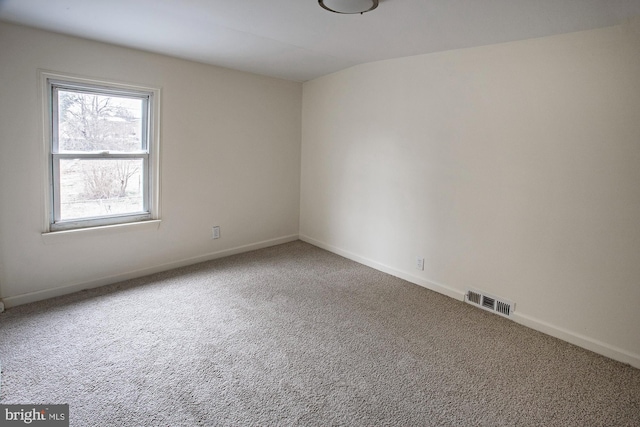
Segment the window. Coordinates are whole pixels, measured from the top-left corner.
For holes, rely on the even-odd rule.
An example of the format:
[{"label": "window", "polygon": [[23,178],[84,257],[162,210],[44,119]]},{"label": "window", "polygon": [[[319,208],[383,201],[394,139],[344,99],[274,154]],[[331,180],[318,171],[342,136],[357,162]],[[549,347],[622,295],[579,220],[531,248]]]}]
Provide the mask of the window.
[{"label": "window", "polygon": [[157,116],[157,90],[93,82],[83,79],[73,79],[50,75],[45,77],[46,84],[49,125],[48,157],[50,181],[49,231],[56,231],[142,221],[157,218],[157,136],[154,130],[154,123]]}]

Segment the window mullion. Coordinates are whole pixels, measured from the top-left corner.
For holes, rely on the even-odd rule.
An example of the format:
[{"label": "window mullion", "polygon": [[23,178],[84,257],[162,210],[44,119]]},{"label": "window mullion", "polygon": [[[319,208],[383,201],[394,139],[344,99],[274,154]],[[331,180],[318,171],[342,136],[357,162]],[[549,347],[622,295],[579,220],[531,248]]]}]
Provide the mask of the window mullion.
[{"label": "window mullion", "polygon": [[142,104],[142,121],[143,125],[141,130],[142,134],[142,142],[143,146],[142,148],[145,152],[149,153],[149,127],[150,123],[149,116],[149,107],[150,97],[147,97]]},{"label": "window mullion", "polygon": [[144,166],[143,171],[141,175],[143,182],[142,181],[143,203],[143,209],[148,212],[152,211],[151,210],[149,204],[149,198],[150,200],[149,193],[150,190],[149,177],[150,170],[149,165],[149,159],[147,155],[143,160],[143,164]]},{"label": "window mullion", "polygon": [[57,154],[52,154],[52,175],[53,197],[53,202],[54,208],[52,214],[53,222],[59,222],[61,219],[60,181],[60,160]]},{"label": "window mullion", "polygon": [[118,152],[65,152],[61,153],[55,153],[55,156],[60,159],[128,159],[143,158],[145,159],[149,157],[149,153],[144,152],[126,153]]},{"label": "window mullion", "polygon": [[51,90],[51,143],[51,152],[56,154],[59,150],[59,114],[58,93],[58,88],[52,85]]}]

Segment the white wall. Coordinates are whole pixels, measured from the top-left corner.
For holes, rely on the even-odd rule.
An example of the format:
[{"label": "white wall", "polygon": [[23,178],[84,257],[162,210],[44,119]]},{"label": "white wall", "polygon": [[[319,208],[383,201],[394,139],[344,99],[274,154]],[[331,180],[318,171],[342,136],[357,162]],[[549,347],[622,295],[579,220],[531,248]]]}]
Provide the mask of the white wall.
[{"label": "white wall", "polygon": [[[0,22],[0,297],[9,306],[235,252],[296,239],[298,234],[301,115],[301,84],[288,82],[55,34]],[[46,180],[43,161],[42,112],[38,91],[37,69],[77,74],[95,78],[162,87],[161,136],[161,226],[142,230],[98,233],[51,240],[42,238]],[[210,240],[212,225],[221,225],[222,239]]]},{"label": "white wall", "polygon": [[[640,367],[640,81],[640,20],[621,26],[526,41],[391,60],[358,66],[303,84],[302,143],[301,238],[341,254],[461,299],[467,285],[516,302],[515,320],[577,344]],[[415,256],[425,257],[425,271],[415,270]]]}]

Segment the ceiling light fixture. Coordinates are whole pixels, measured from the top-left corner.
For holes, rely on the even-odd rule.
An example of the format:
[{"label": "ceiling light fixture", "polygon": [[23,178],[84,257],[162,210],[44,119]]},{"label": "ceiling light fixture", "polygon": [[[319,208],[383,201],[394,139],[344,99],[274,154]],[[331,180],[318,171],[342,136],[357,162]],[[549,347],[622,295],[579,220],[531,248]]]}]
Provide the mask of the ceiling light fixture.
[{"label": "ceiling light fixture", "polygon": [[343,14],[362,14],[371,11],[378,7],[379,0],[318,0],[319,5],[323,8],[332,12]]}]

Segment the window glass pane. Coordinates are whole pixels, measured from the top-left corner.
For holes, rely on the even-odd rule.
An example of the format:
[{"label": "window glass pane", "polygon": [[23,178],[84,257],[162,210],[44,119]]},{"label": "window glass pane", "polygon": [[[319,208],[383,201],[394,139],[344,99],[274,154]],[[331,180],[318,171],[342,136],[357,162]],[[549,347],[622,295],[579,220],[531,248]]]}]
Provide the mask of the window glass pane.
[{"label": "window glass pane", "polygon": [[90,93],[58,89],[58,152],[73,151],[110,151],[115,152],[140,151],[145,148],[142,129],[144,100],[139,98],[130,98],[105,94],[101,95]]},{"label": "window glass pane", "polygon": [[144,211],[143,196],[143,159],[60,159],[60,220],[66,220],[134,213],[140,213]]}]

